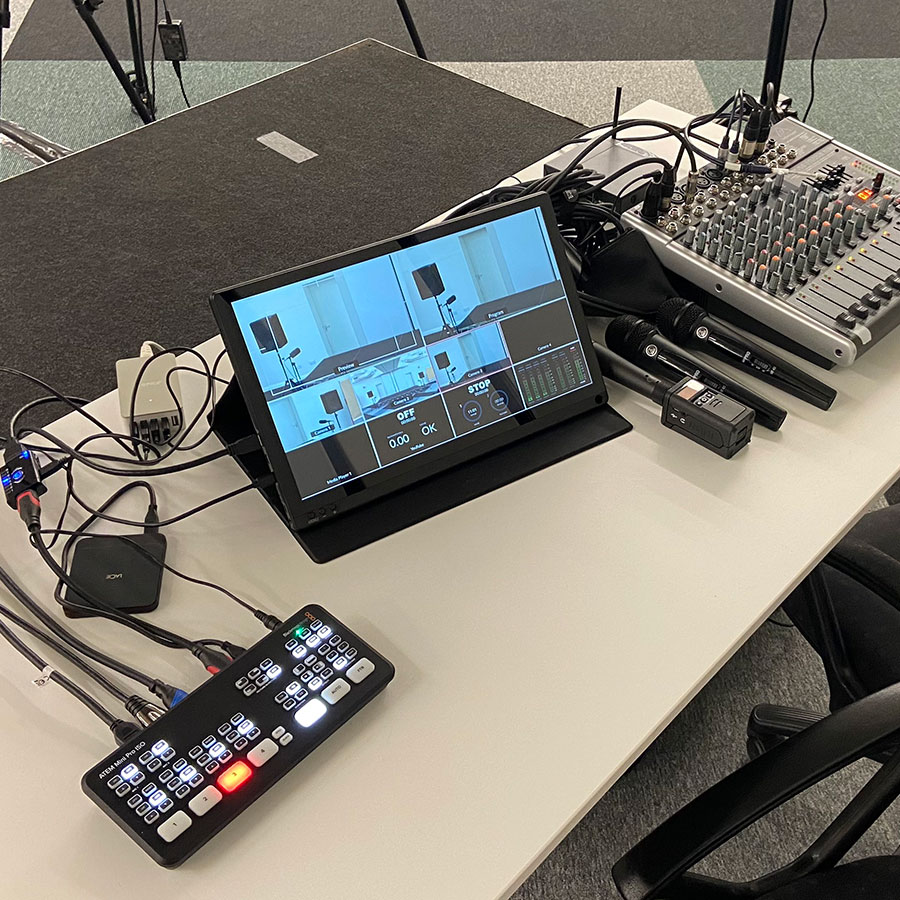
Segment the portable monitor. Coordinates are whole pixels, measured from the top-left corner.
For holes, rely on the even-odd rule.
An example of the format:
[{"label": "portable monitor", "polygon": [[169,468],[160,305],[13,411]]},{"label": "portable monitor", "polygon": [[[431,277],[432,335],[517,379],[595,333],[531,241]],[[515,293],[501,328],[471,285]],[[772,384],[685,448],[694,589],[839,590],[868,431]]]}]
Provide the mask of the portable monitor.
[{"label": "portable monitor", "polygon": [[303,529],[606,403],[606,393],[548,197],[536,195],[218,292],[211,300],[244,399],[273,473],[291,527]]}]

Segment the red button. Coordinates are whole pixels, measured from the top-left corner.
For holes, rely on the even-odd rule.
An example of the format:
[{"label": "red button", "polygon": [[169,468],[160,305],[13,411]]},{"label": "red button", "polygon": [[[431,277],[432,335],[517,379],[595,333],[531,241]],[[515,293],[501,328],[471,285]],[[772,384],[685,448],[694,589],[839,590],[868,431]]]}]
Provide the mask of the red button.
[{"label": "red button", "polygon": [[217,781],[218,786],[224,791],[229,793],[234,791],[250,778],[252,771],[245,761],[239,760],[234,763],[220,775]]}]

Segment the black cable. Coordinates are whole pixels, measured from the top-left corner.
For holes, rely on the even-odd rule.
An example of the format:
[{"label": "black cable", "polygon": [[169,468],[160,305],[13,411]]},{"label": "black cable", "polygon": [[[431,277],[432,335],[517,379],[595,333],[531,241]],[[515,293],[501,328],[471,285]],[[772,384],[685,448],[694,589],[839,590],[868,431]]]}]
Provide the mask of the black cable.
[{"label": "black cable", "polygon": [[[48,678],[62,687],[78,700],[109,727],[113,727],[119,720],[94,698],[60,672],[54,669],[48,673]],[[16,636],[14,632],[4,623],[0,621],[0,635],[4,638],[20,653],[39,670],[43,671],[49,668],[48,663]]]},{"label": "black cable", "polygon": [[77,667],[117,699],[124,703],[128,701],[130,696],[84,660],[51,635],[21,617],[4,605],[0,604],[0,613],[19,627],[47,645],[73,665]]},{"label": "black cable", "polygon": [[159,682],[149,675],[100,651],[78,638],[61,624],[17,583],[2,565],[0,565],[0,581],[17,601],[54,634],[78,652],[133,681],[151,689]]},{"label": "black cable", "polygon": [[159,13],[159,0],[154,0],[154,9],[153,32],[151,47],[151,94],[153,98],[154,106],[154,114],[156,110],[156,90],[155,67],[155,57],[158,33]]},{"label": "black cable", "polygon": [[173,66],[186,107],[191,109],[191,104],[186,93],[181,67],[179,62],[173,62]]},{"label": "black cable", "polygon": [[823,18],[813,48],[810,61],[810,97],[808,105],[802,119],[804,123],[806,122],[814,103],[815,97],[815,67],[819,46],[825,30],[828,19],[828,0],[823,0]]}]

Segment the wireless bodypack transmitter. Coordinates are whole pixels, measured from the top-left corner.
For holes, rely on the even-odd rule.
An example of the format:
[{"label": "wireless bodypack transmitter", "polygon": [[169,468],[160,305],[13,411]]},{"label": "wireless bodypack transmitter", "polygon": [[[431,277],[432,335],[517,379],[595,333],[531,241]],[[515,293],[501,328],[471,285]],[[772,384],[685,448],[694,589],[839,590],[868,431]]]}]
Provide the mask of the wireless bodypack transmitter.
[{"label": "wireless bodypack transmitter", "polygon": [[[124,540],[116,535],[88,535],[81,538],[75,546],[69,574],[72,582],[81,587],[88,595],[97,597],[116,610],[129,613],[150,612],[158,607],[167,538],[159,533],[137,533]],[[64,600],[85,605],[91,605],[75,590],[67,586]],[[73,618],[91,616],[87,611],[70,607],[64,601],[63,608],[66,616]],[[153,556],[151,560],[136,544]]]}]

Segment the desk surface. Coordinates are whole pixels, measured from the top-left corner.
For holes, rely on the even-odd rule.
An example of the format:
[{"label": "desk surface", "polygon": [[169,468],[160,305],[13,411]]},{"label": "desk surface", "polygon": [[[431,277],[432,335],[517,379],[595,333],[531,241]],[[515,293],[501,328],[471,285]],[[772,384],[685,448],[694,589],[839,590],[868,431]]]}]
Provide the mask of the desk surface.
[{"label": "desk surface", "polygon": [[[781,433],[757,431],[748,450],[727,462],[660,427],[658,410],[611,384],[611,400],[635,425],[635,431],[324,566],[312,564],[259,497],[248,493],[170,528],[170,562],[193,575],[213,579],[277,613],[288,614],[309,599],[327,606],[396,663],[397,677],[388,690],[180,870],[158,870],[78,790],[79,775],[111,748],[109,734],[58,689],[31,687],[32,670],[13,653],[0,653],[0,711],[5,729],[5,811],[0,831],[0,865],[10,897],[156,898],[168,891],[186,899],[259,893],[295,896],[311,872],[321,900],[360,896],[377,900],[489,900],[507,896],[669,722],[897,473],[900,335],[894,333],[849,369],[820,376],[841,392],[832,410],[826,413],[779,394],[790,415]],[[195,636],[215,635],[247,643],[257,631],[247,614],[207,590],[167,580],[156,620]],[[159,480],[161,515],[171,515],[243,483],[235,463],[223,459],[191,473]],[[135,636],[104,623],[79,620],[76,630],[137,660],[156,659],[155,672],[190,689],[204,675],[186,654],[151,650]],[[47,598],[52,584],[14,516],[0,516],[0,557],[32,592]],[[98,501],[116,486],[85,473],[81,483],[87,498]],[[107,395],[92,410],[116,423],[115,401]],[[81,424],[68,418],[57,426],[66,437],[81,433]],[[44,500],[48,520],[59,508],[53,491]],[[123,503],[122,514],[141,512]]]}]

